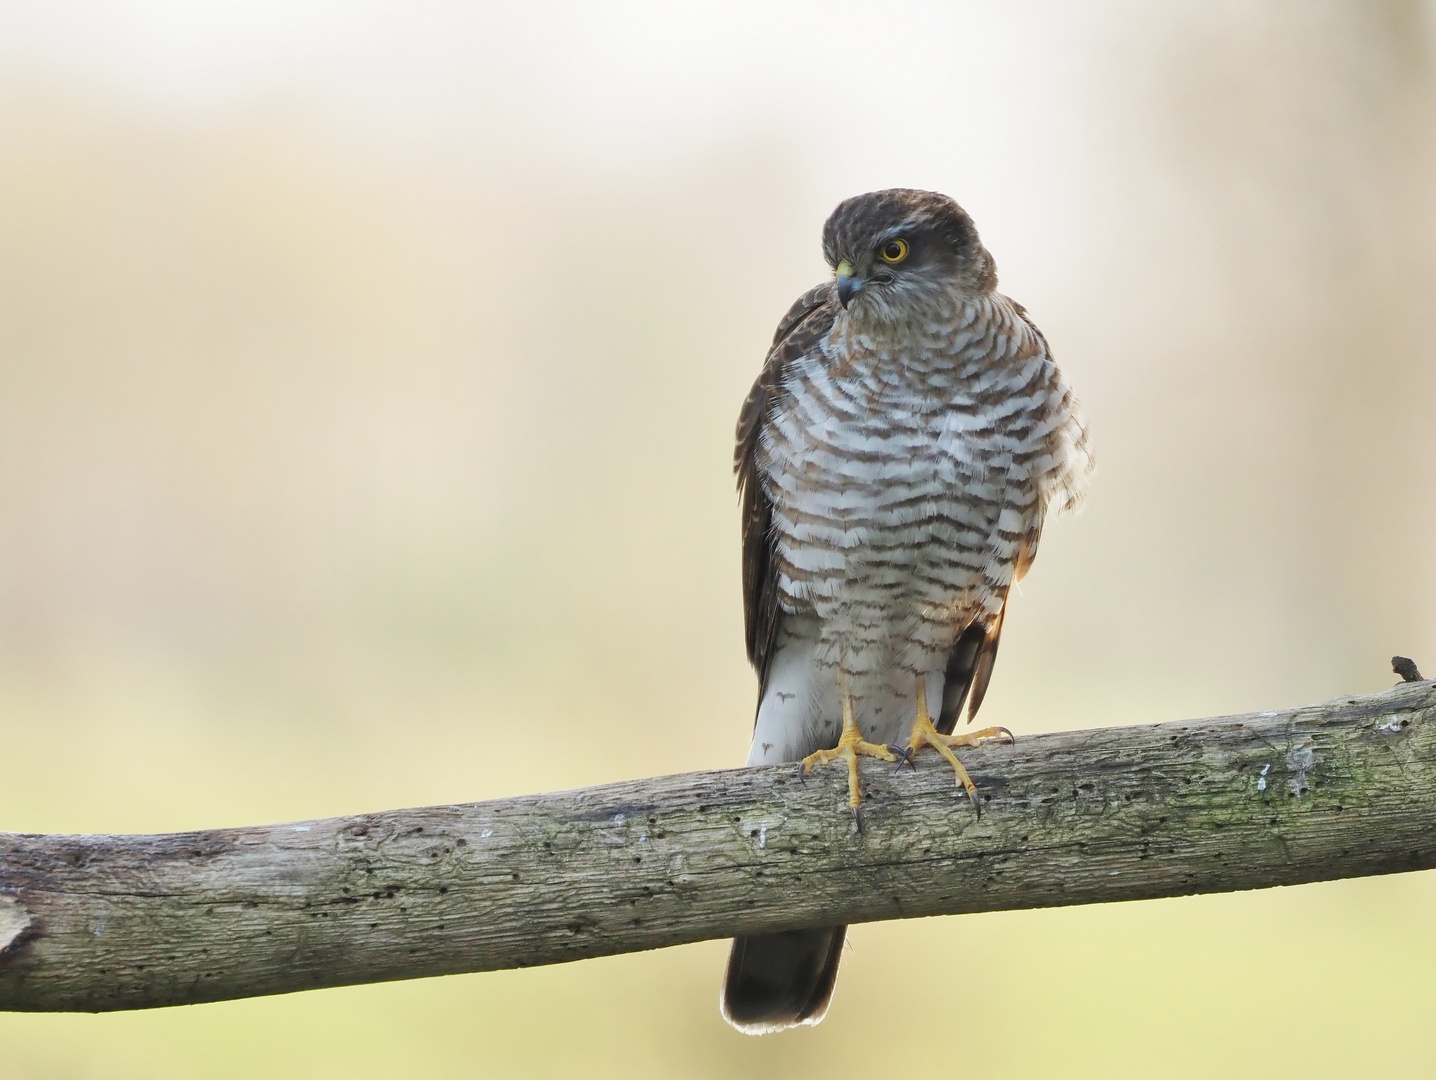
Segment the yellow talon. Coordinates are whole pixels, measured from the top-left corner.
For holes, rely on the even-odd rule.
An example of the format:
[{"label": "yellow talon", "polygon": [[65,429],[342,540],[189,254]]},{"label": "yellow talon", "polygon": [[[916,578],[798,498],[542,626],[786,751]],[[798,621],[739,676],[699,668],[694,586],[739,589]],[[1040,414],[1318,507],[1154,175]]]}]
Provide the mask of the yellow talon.
[{"label": "yellow talon", "polygon": [[843,708],[843,728],[837,747],[817,751],[804,758],[802,762],[803,773],[807,774],[814,766],[827,764],[839,759],[846,759],[849,773],[849,803],[855,814],[861,802],[857,757],[862,756],[872,756],[890,762],[899,760],[897,755],[885,745],[872,743],[863,739],[856,722],[850,697],[844,685],[842,694]]},{"label": "yellow talon", "polygon": [[958,782],[966,791],[977,808],[977,789],[969,774],[953,752],[952,747],[963,746],[973,746],[992,739],[1013,739],[1011,732],[1001,727],[990,727],[957,735],[944,735],[936,730],[929,714],[926,700],[925,681],[919,676],[916,693],[916,715],[906,756],[910,760],[923,745],[931,745],[944,757],[953,768]]}]

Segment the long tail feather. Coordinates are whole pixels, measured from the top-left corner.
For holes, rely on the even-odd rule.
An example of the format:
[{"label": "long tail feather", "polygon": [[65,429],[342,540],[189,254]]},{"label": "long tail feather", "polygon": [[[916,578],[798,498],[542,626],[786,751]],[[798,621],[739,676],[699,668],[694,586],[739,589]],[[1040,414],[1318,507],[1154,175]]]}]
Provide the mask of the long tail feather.
[{"label": "long tail feather", "polygon": [[738,937],[733,942],[720,1005],[724,1018],[742,1033],[757,1035],[821,1021],[829,1006],[841,956],[846,927],[841,926]]}]

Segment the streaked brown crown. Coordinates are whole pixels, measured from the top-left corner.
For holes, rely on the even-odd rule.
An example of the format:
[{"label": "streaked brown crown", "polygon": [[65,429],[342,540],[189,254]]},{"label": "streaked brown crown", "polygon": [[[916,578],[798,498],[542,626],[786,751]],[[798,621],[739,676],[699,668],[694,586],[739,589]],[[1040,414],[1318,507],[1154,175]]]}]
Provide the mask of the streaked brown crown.
[{"label": "streaked brown crown", "polygon": [[962,285],[984,292],[996,287],[995,262],[982,245],[971,217],[949,195],[916,189],[894,188],[859,195],[841,202],[826,221],[823,236],[824,256],[832,268],[844,260],[863,270],[873,267],[876,249],[893,237],[907,240],[913,253],[905,266],[895,269],[905,273],[946,273]]}]

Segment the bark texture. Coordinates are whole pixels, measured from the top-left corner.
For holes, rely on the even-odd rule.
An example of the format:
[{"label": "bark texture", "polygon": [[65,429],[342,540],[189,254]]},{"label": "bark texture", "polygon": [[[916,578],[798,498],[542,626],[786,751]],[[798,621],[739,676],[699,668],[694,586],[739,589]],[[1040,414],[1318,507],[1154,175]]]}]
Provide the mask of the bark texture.
[{"label": "bark texture", "polygon": [[1282,712],[1023,737],[1013,746],[988,746],[962,755],[981,791],[981,818],[936,755],[924,751],[916,772],[864,761],[864,829],[855,833],[847,810],[845,772],[834,766],[802,781],[793,766],[696,773],[475,804],[410,809],[310,822],[153,836],[0,835],[0,1009],[115,1011],[387,980],[551,963],[763,931],[940,914],[1102,902],[1254,888],[1436,867],[1436,682]]}]

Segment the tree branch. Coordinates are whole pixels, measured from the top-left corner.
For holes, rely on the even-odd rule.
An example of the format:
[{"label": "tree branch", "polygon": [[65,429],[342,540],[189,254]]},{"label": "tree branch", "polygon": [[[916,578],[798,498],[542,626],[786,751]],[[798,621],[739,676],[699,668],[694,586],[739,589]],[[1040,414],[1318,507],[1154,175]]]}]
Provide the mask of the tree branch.
[{"label": "tree branch", "polygon": [[964,753],[983,800],[980,820],[936,755],[923,754],[917,773],[865,761],[864,831],[853,833],[841,768],[826,769],[802,782],[793,766],[697,773],[476,804],[403,810],[303,823],[151,836],[0,835],[0,1009],[106,1011],[172,1005],[358,983],[552,963],[746,933],[836,923],[1226,891],[1436,867],[1436,684],[1423,681],[1377,695],[1275,713],[1033,736]]}]

